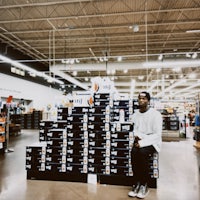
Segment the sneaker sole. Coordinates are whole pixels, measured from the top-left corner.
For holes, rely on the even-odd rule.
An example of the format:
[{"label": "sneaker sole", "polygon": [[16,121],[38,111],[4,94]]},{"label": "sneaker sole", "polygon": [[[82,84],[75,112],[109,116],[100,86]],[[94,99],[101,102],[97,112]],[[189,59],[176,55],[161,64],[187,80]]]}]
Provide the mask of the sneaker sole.
[{"label": "sneaker sole", "polygon": [[128,196],[133,198],[137,196],[137,194],[131,195],[128,193]]},{"label": "sneaker sole", "polygon": [[140,199],[144,199],[149,193],[149,190],[144,197],[143,195],[142,197],[138,195],[136,197]]}]

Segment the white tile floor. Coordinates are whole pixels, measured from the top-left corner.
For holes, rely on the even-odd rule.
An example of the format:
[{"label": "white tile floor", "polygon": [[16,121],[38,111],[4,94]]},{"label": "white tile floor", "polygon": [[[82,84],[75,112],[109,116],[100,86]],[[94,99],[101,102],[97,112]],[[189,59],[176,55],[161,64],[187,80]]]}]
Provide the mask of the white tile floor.
[{"label": "white tile floor", "polygon": [[[3,156],[0,156],[0,200],[73,200],[125,200],[132,199],[126,195],[131,188],[126,186],[101,185],[97,184],[97,185],[82,183],[51,181],[26,180],[25,159],[25,147],[37,141],[38,141],[38,131],[23,130],[21,135],[10,137],[10,148],[12,147],[15,151],[11,153],[7,153]],[[162,150],[159,155],[159,163],[160,177],[158,180],[158,189],[150,189],[150,193],[146,199],[151,200],[200,200],[200,151],[193,147],[194,142],[191,137],[178,142],[163,142]]]}]

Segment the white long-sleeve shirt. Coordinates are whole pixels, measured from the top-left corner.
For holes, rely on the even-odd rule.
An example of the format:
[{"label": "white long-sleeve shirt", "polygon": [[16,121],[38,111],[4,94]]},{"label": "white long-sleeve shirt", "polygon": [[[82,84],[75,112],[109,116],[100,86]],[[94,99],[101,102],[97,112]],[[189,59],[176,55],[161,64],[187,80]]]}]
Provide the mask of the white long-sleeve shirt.
[{"label": "white long-sleeve shirt", "polygon": [[139,140],[139,143],[140,147],[144,147],[148,146],[153,145],[157,152],[159,152],[161,149],[162,137],[162,117],[159,111],[156,110],[152,108],[149,108],[146,112],[142,113],[138,110],[137,109],[133,115],[134,131],[134,136],[138,136],[141,140]]}]

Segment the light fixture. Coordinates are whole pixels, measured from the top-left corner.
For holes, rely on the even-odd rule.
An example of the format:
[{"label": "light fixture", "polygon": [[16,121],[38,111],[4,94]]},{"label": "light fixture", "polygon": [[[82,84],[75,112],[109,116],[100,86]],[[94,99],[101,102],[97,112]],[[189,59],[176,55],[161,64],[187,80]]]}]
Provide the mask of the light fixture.
[{"label": "light fixture", "polygon": [[61,63],[65,64],[69,64],[80,63],[80,60],[76,58],[76,59],[71,58],[69,59],[61,59]]},{"label": "light fixture", "polygon": [[75,59],[76,64],[77,63],[80,63],[80,60],[79,59]]},{"label": "light fixture", "polygon": [[172,69],[174,72],[180,72],[181,70],[181,68],[180,67],[176,67]]},{"label": "light fixture", "polygon": [[25,71],[14,67],[12,66],[11,68],[11,72],[22,76],[25,76]]},{"label": "light fixture", "polygon": [[143,80],[144,78],[144,76],[140,75],[142,76],[138,76],[139,81],[140,80]]},{"label": "light fixture", "polygon": [[163,60],[163,55],[161,53],[158,57],[159,62],[160,61]]},{"label": "light fixture", "polygon": [[157,73],[161,71],[161,68],[157,68],[156,71]]},{"label": "light fixture", "polygon": [[11,64],[12,66],[17,68],[18,70],[16,70],[16,73],[20,74],[20,73],[19,69],[20,70],[27,71],[30,75],[30,73],[34,73],[36,75],[45,79],[46,80],[50,79],[51,80],[54,82],[58,83],[59,84],[64,84],[64,82],[54,78],[43,73],[38,71],[23,64],[19,62],[13,60],[0,54],[0,60],[4,61],[3,62]]},{"label": "light fixture", "polygon": [[104,62],[104,59],[101,57],[99,58],[100,62]]},{"label": "light fixture", "polygon": [[120,62],[122,61],[122,56],[118,56],[120,57],[117,57],[117,61]]},{"label": "light fixture", "polygon": [[113,82],[115,80],[114,76],[112,76],[111,79]]},{"label": "light fixture", "polygon": [[73,76],[77,76],[77,71],[73,71]]},{"label": "light fixture", "polygon": [[113,70],[112,68],[111,73],[113,76],[116,72],[116,70],[114,69]]},{"label": "light fixture", "polygon": [[134,26],[133,24],[133,30],[134,32],[138,32],[139,31],[139,27],[136,23]]},{"label": "light fixture", "polygon": [[194,59],[197,58],[197,53],[195,51],[192,55],[193,60]]},{"label": "light fixture", "polygon": [[192,30],[187,30],[186,33],[199,33],[200,31],[199,29],[195,30],[196,29]]},{"label": "light fixture", "polygon": [[29,75],[33,77],[36,77],[36,74],[32,72],[29,72]]},{"label": "light fixture", "polygon": [[70,61],[70,64],[74,64],[75,62],[75,60],[74,59],[70,59],[69,63]]},{"label": "light fixture", "polygon": [[11,72],[14,73],[16,73],[16,68],[12,66],[11,68]]},{"label": "light fixture", "polygon": [[20,73],[21,76],[25,76],[25,71],[23,70],[21,70]]},{"label": "light fixture", "polygon": [[111,72],[109,71],[111,70],[108,70],[106,72],[108,76]]},{"label": "light fixture", "polygon": [[191,58],[191,54],[190,53],[186,53],[186,57],[189,58]]},{"label": "light fixture", "polygon": [[123,73],[127,74],[125,73],[128,73],[128,69],[124,69],[123,72]]},{"label": "light fixture", "polygon": [[192,73],[187,76],[191,79],[195,79],[196,77],[196,73]]}]

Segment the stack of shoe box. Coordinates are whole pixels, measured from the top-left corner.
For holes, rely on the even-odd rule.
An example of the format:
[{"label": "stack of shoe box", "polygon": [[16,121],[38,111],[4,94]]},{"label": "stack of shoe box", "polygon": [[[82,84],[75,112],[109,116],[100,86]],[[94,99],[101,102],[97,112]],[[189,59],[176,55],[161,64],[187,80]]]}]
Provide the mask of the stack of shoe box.
[{"label": "stack of shoe box", "polygon": [[110,174],[110,170],[109,166],[110,162],[110,134],[111,136],[110,129],[110,107],[112,106],[113,102],[112,96],[108,93],[103,93],[105,94],[94,94],[94,101],[93,112],[89,112],[88,125],[89,140],[88,155],[88,173],[105,174]]},{"label": "stack of shoe box", "polygon": [[111,106],[110,107],[110,130],[109,135],[110,141],[109,154],[110,154],[108,159],[107,170],[106,176],[100,174],[100,182],[102,183],[115,184],[130,184],[130,178],[128,181],[128,178],[132,177],[133,173],[132,174],[131,159],[130,153],[133,141],[133,126],[130,121],[130,117],[133,113],[133,101],[125,100],[116,100],[114,99]]},{"label": "stack of shoe box", "polygon": [[[88,106],[68,107],[59,108],[57,114],[57,121],[41,121],[40,125],[39,140],[42,145],[36,146],[28,146],[26,149],[26,168],[28,172],[28,178],[55,180],[77,181],[87,182],[87,174],[97,174],[99,183],[106,184],[132,185],[132,176],[133,176],[131,164],[131,156],[130,154],[133,141],[134,130],[131,121],[132,114],[137,107],[137,103],[132,100],[115,100],[110,93],[103,93],[99,94],[95,93],[93,97],[93,105]],[[158,168],[156,168],[156,156],[152,155],[150,158],[150,177],[155,179],[158,174]]]}]

